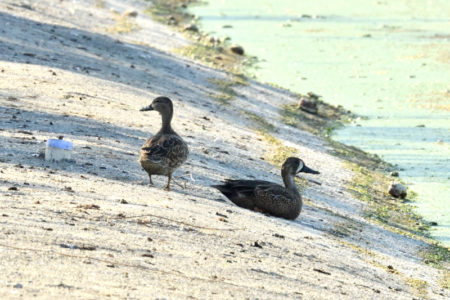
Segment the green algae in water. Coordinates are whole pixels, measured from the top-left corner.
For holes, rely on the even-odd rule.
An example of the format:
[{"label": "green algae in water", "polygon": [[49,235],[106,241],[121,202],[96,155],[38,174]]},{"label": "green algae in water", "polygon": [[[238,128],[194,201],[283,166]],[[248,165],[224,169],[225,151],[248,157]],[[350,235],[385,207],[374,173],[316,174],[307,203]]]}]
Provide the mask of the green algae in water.
[{"label": "green algae in water", "polygon": [[450,245],[450,206],[446,195],[450,195],[450,110],[449,71],[450,54],[449,30],[450,20],[447,13],[450,9],[450,2],[436,0],[426,4],[421,1],[362,1],[358,0],[340,1],[322,0],[308,1],[286,0],[282,2],[270,0],[210,0],[208,6],[195,6],[190,11],[200,17],[200,25],[208,32],[213,32],[220,37],[230,36],[233,42],[241,44],[249,55],[255,55],[261,60],[255,69],[249,70],[261,81],[270,82],[303,94],[312,91],[323,96],[324,101],[347,108],[360,115],[368,117],[359,119],[352,125],[335,132],[333,139],[359,147],[370,153],[375,153],[396,166],[409,188],[418,192],[416,209],[430,221],[436,221],[438,225],[432,234],[447,245]]}]

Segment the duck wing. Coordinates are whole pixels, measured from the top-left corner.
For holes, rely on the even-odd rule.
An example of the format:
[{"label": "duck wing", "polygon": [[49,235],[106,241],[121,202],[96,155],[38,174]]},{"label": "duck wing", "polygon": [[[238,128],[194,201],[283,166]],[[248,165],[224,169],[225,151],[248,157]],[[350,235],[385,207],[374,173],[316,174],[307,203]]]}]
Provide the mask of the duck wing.
[{"label": "duck wing", "polygon": [[256,207],[274,216],[281,217],[288,219],[295,219],[299,215],[300,211],[300,202],[290,193],[283,187],[277,184],[271,184],[269,185],[258,185],[255,189],[254,193],[255,197],[254,203]]},{"label": "duck wing", "polygon": [[186,143],[182,139],[182,138],[175,134],[167,134],[163,135],[156,135],[152,138],[148,139],[141,149],[140,158],[141,161],[150,161],[157,164],[167,165],[168,167],[175,168],[182,164],[187,158],[188,154],[188,148]]},{"label": "duck wing", "polygon": [[255,209],[255,188],[260,185],[264,185],[273,184],[267,181],[253,180],[235,180],[227,179],[224,184],[211,186],[216,188],[230,200],[237,205],[244,208],[251,209]]}]

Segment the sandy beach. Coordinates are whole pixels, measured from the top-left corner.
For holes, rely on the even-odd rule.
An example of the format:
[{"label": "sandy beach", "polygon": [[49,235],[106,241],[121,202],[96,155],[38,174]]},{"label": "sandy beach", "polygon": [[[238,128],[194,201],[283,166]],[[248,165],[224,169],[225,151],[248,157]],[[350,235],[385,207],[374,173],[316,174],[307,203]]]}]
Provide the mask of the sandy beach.
[{"label": "sandy beach", "polygon": [[[230,75],[177,54],[174,50],[194,43],[179,32],[154,20],[144,12],[149,3],[144,1],[118,1],[58,0],[24,1],[4,0],[0,5],[0,299],[9,299],[321,299],[448,299],[448,264],[439,269],[425,263],[419,254],[431,245],[423,240],[393,232],[364,217],[365,204],[349,191],[348,184],[357,174],[346,168],[342,159],[333,155],[332,147],[327,140],[283,123],[277,106],[297,103],[296,95],[274,87],[254,82],[234,86],[236,97],[225,106],[215,96],[221,93],[213,82],[230,80]],[[293,222],[238,208],[210,186],[228,178],[261,179],[281,183],[279,167],[266,160],[275,147],[253,128],[257,117],[277,128],[271,134],[284,146],[289,147],[312,168],[321,171],[320,175],[303,175],[302,194],[305,202],[301,215]],[[190,144],[190,158],[174,175],[179,185],[173,184],[171,192],[163,191],[166,177],[154,176],[155,186],[148,186],[148,177],[137,162],[139,150],[144,141],[159,129],[161,121],[157,112],[138,112],[157,95],[169,96],[174,102],[173,128]],[[48,162],[43,159],[45,140],[61,136],[74,143],[73,162]],[[120,17],[126,9],[136,10],[137,17]],[[132,31],[119,33],[118,26],[124,24]]]}]

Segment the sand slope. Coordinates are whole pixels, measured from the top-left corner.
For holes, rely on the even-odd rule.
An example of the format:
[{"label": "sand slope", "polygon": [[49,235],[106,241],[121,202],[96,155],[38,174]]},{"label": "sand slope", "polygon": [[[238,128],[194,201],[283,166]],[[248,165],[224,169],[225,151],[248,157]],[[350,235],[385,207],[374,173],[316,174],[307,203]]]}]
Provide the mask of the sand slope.
[{"label": "sand slope", "polygon": [[[440,271],[422,263],[416,254],[424,245],[420,242],[390,232],[363,219],[364,204],[355,199],[346,191],[345,184],[354,174],[342,167],[342,162],[329,154],[329,144],[317,137],[279,122],[278,105],[296,102],[294,95],[257,83],[235,88],[240,95],[228,106],[221,105],[211,95],[218,93],[209,79],[227,79],[226,74],[170,53],[169,50],[190,44],[184,37],[144,15],[145,3],[140,1],[22,1],[4,0],[0,5],[0,299],[28,298],[59,299],[65,297],[85,299],[114,298],[146,299],[157,298],[207,299],[234,298],[377,299],[448,298],[450,293],[439,286]],[[310,183],[303,193],[307,202],[300,217],[293,222],[238,208],[209,186],[227,178],[256,178],[280,182],[279,170],[260,158],[270,148],[251,127],[251,122],[240,113],[243,108],[264,117],[278,128],[276,136],[286,144],[297,149],[299,155],[311,167],[321,172],[320,176],[304,175]],[[174,184],[171,192],[162,191],[166,178],[156,177],[154,187],[146,186],[148,178],[137,162],[138,150],[145,140],[160,127],[160,117],[155,113],[137,111],[158,95],[166,95],[174,99],[175,113],[173,126],[189,143],[191,154],[187,163],[176,172],[177,182],[186,183],[185,189]],[[44,141],[60,135],[74,143],[73,163],[50,163],[43,160]],[[141,28],[127,35],[107,31],[115,22],[110,7],[120,12],[129,7],[137,9],[139,13],[135,21]],[[346,227],[350,234],[344,237],[334,233],[337,225]],[[411,282],[428,282],[423,291],[413,288]]]}]

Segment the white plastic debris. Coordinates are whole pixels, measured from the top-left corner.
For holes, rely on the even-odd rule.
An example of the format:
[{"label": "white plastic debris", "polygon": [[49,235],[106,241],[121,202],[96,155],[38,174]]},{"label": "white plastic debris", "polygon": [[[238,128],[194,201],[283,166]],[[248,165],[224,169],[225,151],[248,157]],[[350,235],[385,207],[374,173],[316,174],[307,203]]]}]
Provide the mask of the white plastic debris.
[{"label": "white plastic debris", "polygon": [[71,160],[71,156],[73,147],[73,145],[71,142],[60,139],[49,139],[46,144],[45,155],[45,160],[50,161],[52,161]]}]

